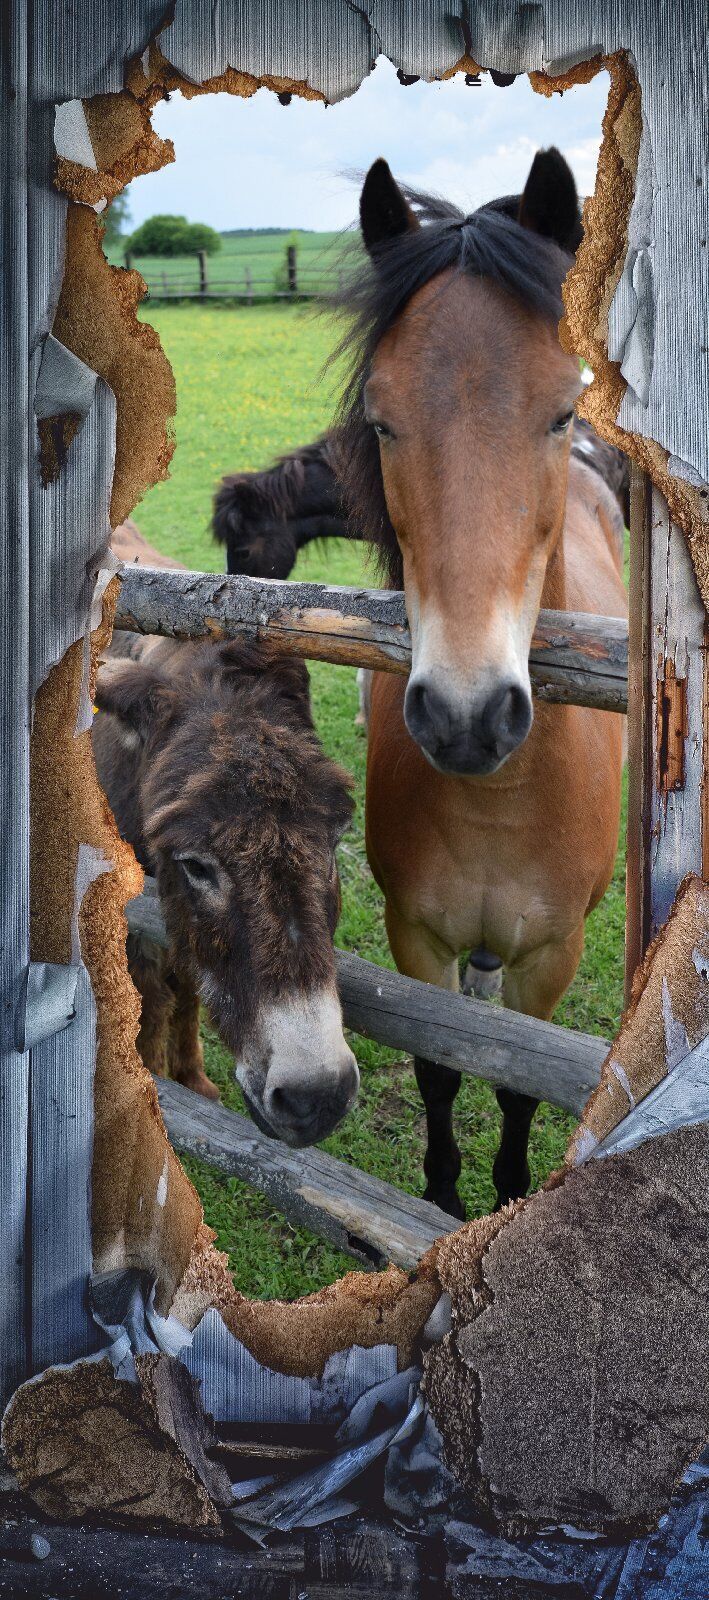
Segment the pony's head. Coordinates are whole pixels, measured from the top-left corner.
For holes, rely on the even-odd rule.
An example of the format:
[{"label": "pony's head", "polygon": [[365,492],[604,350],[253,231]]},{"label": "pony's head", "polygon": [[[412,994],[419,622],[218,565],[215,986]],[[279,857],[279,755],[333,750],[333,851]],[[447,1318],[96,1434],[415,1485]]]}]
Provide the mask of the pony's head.
[{"label": "pony's head", "polygon": [[355,365],[341,413],[345,490],[354,515],[377,543],[389,582],[404,589],[412,639],[412,669],[405,700],[406,725],[433,765],[442,771],[484,775],[494,772],[525,738],[533,721],[528,655],[548,565],[555,557],[563,524],[574,405],[580,386],[578,362],[560,348],[561,284],[582,234],[573,174],[557,150],[537,153],[522,196],[497,201],[466,217],[447,203],[400,189],[383,159],[375,162],[366,177],[360,201],[361,228],[370,263],[347,290],[345,307],[354,318],[344,344],[355,350]]}]

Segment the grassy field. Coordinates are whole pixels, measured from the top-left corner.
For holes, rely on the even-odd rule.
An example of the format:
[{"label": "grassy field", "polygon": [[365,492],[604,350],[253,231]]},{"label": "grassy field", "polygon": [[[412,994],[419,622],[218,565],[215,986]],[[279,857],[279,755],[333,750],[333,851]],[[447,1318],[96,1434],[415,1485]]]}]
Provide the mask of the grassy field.
[{"label": "grassy field", "polygon": [[[152,490],[134,514],[146,538],[190,567],[217,571],[223,556],[209,535],[210,499],[222,472],[265,465],[274,454],[309,439],[329,422],[336,379],[318,380],[333,339],[333,328],[304,309],[279,306],[242,308],[153,306],[149,314],[175,370],[178,390],[177,447],[170,480]],[[291,1228],[244,1185],[188,1163],[221,1248],[229,1249],[236,1285],[253,1296],[290,1298],[308,1292],[349,1269],[350,1263],[303,1232]],[[364,856],[362,802],[366,746],[363,730],[354,726],[357,699],[354,670],[314,662],[310,667],[315,713],[324,746],[356,776],[356,823],[339,848],[343,909],[337,944],[390,967],[380,898]],[[326,1144],[327,1150],[413,1193],[420,1193],[424,1122],[410,1064],[368,1041],[353,1039],[363,1078],[358,1109]],[[606,1035],[616,1027],[621,1006],[624,909],[624,864],[619,852],[613,883],[604,901],[589,920],[585,954],[577,976],[556,1016],[558,1023]],[[456,1104],[456,1126],[464,1162],[461,1190],[470,1217],[488,1212],[495,1200],[490,1175],[498,1138],[499,1116],[493,1092],[484,1084],[465,1077]],[[301,554],[295,576],[360,584],[367,576],[363,546],[334,541]],[[563,1113],[543,1105],[534,1120],[530,1159],[535,1186],[561,1159],[571,1124]],[[228,1054],[205,1022],[206,1062],[228,1105],[242,1110]]]},{"label": "grassy field", "polygon": [[[253,291],[258,299],[285,287],[283,276],[287,244],[295,244],[299,288],[304,292],[319,293],[335,286],[338,270],[348,250],[359,247],[356,237],[343,241],[342,233],[324,231],[242,235],[222,235],[222,248],[207,260],[208,280],[213,288],[233,287],[235,294],[247,293],[249,274]],[[147,282],[151,296],[158,298],[162,289],[169,290],[177,281],[186,292],[199,286],[199,270],[197,256],[166,258],[135,256],[133,262]],[[106,249],[107,258],[115,265],[124,265],[123,248],[114,245]]]}]

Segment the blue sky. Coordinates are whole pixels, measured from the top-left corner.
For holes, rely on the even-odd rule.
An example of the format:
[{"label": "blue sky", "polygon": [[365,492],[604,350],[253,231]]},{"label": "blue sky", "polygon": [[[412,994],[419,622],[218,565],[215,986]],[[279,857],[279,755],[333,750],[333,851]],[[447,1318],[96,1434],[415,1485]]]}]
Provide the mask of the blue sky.
[{"label": "blue sky", "polygon": [[524,77],[505,89],[496,88],[486,75],[480,87],[466,87],[462,76],[444,83],[401,87],[392,66],[382,58],[354,97],[330,107],[295,99],[286,108],[265,88],[247,101],[223,94],[184,100],[179,94],[155,109],[152,120],[158,133],[175,141],[176,164],[135,181],[130,192],[133,227],[155,212],[176,212],[219,229],[272,226],[331,229],[347,226],[356,216],[357,189],[344,173],[364,169],[378,156],[384,154],[398,178],[442,194],[468,209],[496,195],[520,190],[536,148],[556,143],[570,160],[581,194],[592,190],[608,87],[606,74],[550,100],[535,95]]}]

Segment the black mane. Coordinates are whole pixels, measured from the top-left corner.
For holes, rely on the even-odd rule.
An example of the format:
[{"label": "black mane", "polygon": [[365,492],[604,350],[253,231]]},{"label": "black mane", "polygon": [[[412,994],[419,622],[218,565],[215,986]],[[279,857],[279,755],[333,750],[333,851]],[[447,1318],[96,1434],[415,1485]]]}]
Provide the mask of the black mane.
[{"label": "black mane", "polygon": [[404,193],[422,225],[378,246],[374,260],[360,259],[334,304],[350,323],[335,355],[350,359],[350,375],[337,415],[339,458],[337,466],[353,525],[375,545],[383,577],[394,587],[403,588],[401,555],[385,502],[376,436],[365,420],[363,394],[375,349],[416,292],[447,268],[493,281],[528,309],[557,324],[563,313],[561,286],[573,257],[551,240],[517,222],[520,196],[506,197],[488,203],[468,216],[443,199],[407,189]]}]

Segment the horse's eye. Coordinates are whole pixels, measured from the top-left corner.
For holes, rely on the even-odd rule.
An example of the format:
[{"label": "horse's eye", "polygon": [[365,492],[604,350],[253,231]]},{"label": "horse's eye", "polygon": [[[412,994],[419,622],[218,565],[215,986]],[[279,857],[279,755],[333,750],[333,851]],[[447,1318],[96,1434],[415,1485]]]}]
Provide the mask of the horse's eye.
[{"label": "horse's eye", "polygon": [[377,437],[383,440],[387,440],[393,437],[392,431],[381,421],[374,421],[372,424]]},{"label": "horse's eye", "polygon": [[175,856],[187,881],[194,887],[201,888],[206,886],[213,887],[217,884],[217,875],[213,864],[203,858],[186,854]]},{"label": "horse's eye", "polygon": [[553,434],[562,435],[567,432],[573,420],[574,414],[572,409],[556,419],[550,430]]}]

